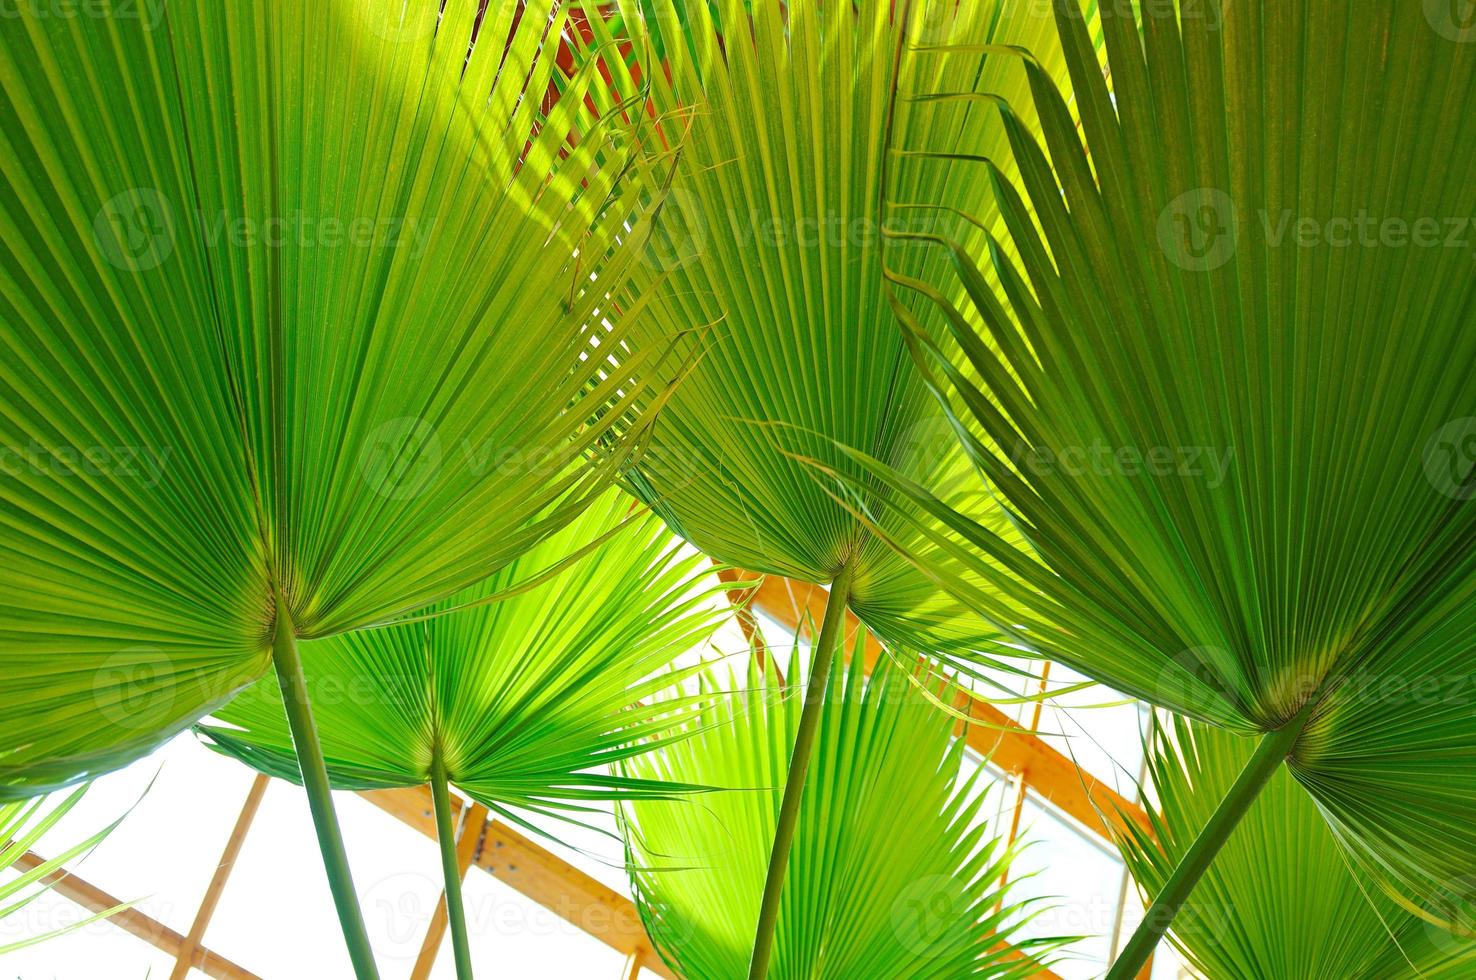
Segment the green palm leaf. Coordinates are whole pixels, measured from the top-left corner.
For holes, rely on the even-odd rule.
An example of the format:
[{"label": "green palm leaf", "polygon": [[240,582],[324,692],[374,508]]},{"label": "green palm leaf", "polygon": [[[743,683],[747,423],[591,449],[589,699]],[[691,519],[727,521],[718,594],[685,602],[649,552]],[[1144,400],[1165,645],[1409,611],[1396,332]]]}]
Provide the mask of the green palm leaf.
[{"label": "green palm leaf", "polygon": [[[327,770],[334,788],[355,790],[430,784],[439,811],[447,808],[439,845],[449,860],[446,887],[459,976],[470,976],[470,959],[446,790],[449,783],[509,821],[528,826],[523,810],[576,820],[600,800],[668,797],[698,788],[606,774],[606,768],[674,737],[697,700],[670,696],[672,687],[697,668],[669,671],[673,659],[704,642],[725,616],[726,603],[711,600],[729,587],[717,579],[708,560],[682,547],[653,515],[626,527],[631,500],[611,490],[604,500],[489,579],[433,607],[425,618],[403,625],[354,632],[302,644],[304,674],[313,700]],[[278,687],[264,679],[215,714],[219,723],[198,728],[215,748],[271,775],[292,779],[300,772]],[[595,542],[599,545],[549,581],[519,591],[518,582]]]},{"label": "green palm leaf", "polygon": [[[1010,851],[983,823],[983,766],[963,775],[963,740],[953,738],[953,720],[933,708],[899,667],[885,660],[867,683],[859,650],[847,671],[834,672],[825,692],[816,760],[807,777],[807,803],[791,850],[769,978],[1023,978],[1035,975],[1055,941],[1029,940],[1003,945],[1032,909],[1014,902],[999,882]],[[781,801],[779,791],[803,710],[802,692],[752,668],[742,691],[721,695],[711,675],[703,683],[715,701],[691,726],[691,737],[625,763],[625,771],[642,778],[727,786],[724,791],[679,802],[639,800],[621,803],[633,887],[643,919],[665,962],[683,976],[712,980],[745,977]]]},{"label": "green palm leaf", "polygon": [[[953,311],[954,345],[936,345],[926,325],[908,323],[924,362],[966,428],[975,462],[1009,508],[1026,544],[996,535],[909,485],[910,500],[955,533],[920,560],[956,592],[1042,653],[1138,697],[1243,733],[1274,732],[1206,842],[1161,900],[1160,929],[1256,788],[1284,758],[1358,861],[1413,908],[1467,879],[1476,849],[1476,725],[1469,709],[1469,646],[1476,629],[1476,510],[1472,505],[1476,282],[1469,249],[1431,244],[1431,222],[1446,231],[1476,211],[1476,122],[1453,101],[1476,80],[1476,50],[1428,3],[1358,11],[1316,2],[1196,4],[1171,17],[1146,5],[1102,16],[1112,85],[1103,78],[1074,2],[1055,4],[1086,144],[1045,73],[1033,71],[1040,139],[1003,103],[1019,180],[985,162],[1017,259],[990,245],[1002,301],[964,248],[951,248],[983,335]],[[1145,932],[1112,976],[1129,976],[1152,943]],[[962,570],[993,583],[993,592],[972,587]]]},{"label": "green palm leaf", "polygon": [[[134,760],[276,666],[293,682],[295,637],[321,637],[386,620],[481,580],[574,516],[615,469],[570,467],[629,422],[644,389],[606,355],[625,339],[599,311],[638,305],[626,282],[654,196],[641,129],[611,97],[594,56],[573,39],[572,71],[558,67],[570,13],[567,6],[455,3],[383,1],[189,2],[142,6],[152,16],[22,16],[8,22],[0,63],[0,227],[0,439],[6,470],[0,485],[0,795],[33,794]],[[339,850],[311,746],[310,716],[294,696],[294,723],[327,851]]]},{"label": "green palm leaf", "polygon": [[[577,519],[490,578],[428,609],[428,618],[306,642],[300,646],[329,774],[335,788],[356,790],[425,785],[437,755],[457,788],[509,820],[521,820],[514,809],[578,816],[588,802],[649,793],[665,795],[669,788],[597,772],[675,731],[696,701],[663,696],[692,669],[668,670],[674,658],[702,644],[729,613],[713,596],[729,587],[717,579],[708,560],[682,547],[652,515],[621,528],[632,505],[628,497],[613,491]],[[264,679],[213,715],[218,723],[197,728],[214,747],[270,775],[293,778],[297,768],[277,686]],[[495,598],[531,574],[618,528],[609,539],[546,582],[504,598]]]},{"label": "green palm leaf", "polygon": [[[971,512],[991,512],[988,498],[967,475],[967,465],[894,325],[884,273],[882,223],[944,225],[957,235],[972,230],[964,219],[944,209],[911,210],[918,203],[974,212],[988,190],[967,163],[889,155],[893,133],[966,155],[1003,151],[1004,131],[984,124],[987,106],[917,107],[905,97],[940,82],[958,88],[1025,86],[1017,61],[1005,54],[911,49],[967,41],[1050,43],[1050,26],[1018,4],[872,0],[851,4],[731,0],[683,5],[669,0],[623,0],[628,21],[644,17],[662,55],[661,71],[647,71],[652,97],[683,146],[672,188],[639,277],[649,281],[651,301],[632,329],[638,350],[673,335],[673,325],[709,324],[689,340],[692,364],[658,422],[629,484],[681,534],[723,563],[830,585],[832,597],[889,640],[932,652],[967,651],[969,668],[1001,638],[873,536],[851,509],[875,510],[882,487],[858,479],[857,501],[837,501],[835,488],[817,483],[806,458],[858,473],[834,444],[861,447],[940,491]],[[755,950],[755,976],[762,966],[815,723],[802,725]],[[942,272],[946,255],[910,246],[891,260],[918,275]],[[819,639],[813,683],[824,688],[834,650],[833,632]]]},{"label": "green palm leaf", "polygon": [[[1328,977],[1371,980],[1400,976],[1455,978],[1472,976],[1476,945],[1406,911],[1350,865],[1317,807],[1286,770],[1272,776],[1176,918],[1170,938],[1201,975],[1226,980],[1321,980]],[[1137,884],[1150,896],[1161,889],[1254,752],[1254,741],[1211,725],[1175,717],[1170,723],[1155,723],[1149,734],[1147,764],[1158,807],[1150,812],[1153,836],[1134,823],[1127,828],[1133,835],[1118,842]]]},{"label": "green palm leaf", "polygon": [[[39,797],[31,800],[0,802],[0,872],[10,869],[39,842],[81,801],[90,784],[77,787],[63,798]],[[6,919],[19,913],[47,891],[44,879],[65,867],[67,862],[88,852],[108,836],[120,822],[121,818],[94,835],[0,883],[0,927],[4,926]],[[50,931],[0,945],[0,955],[53,939],[111,915],[126,907],[121,905]]]}]

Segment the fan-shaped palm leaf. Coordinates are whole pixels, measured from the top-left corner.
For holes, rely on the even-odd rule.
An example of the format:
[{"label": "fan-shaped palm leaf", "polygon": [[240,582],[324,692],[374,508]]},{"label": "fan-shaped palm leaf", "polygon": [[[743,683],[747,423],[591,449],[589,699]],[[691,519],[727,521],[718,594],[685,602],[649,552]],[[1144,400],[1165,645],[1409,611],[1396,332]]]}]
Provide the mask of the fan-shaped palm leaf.
[{"label": "fan-shaped palm leaf", "polygon": [[[1476,946],[1406,911],[1352,868],[1316,806],[1286,770],[1272,776],[1176,918],[1170,938],[1200,974],[1219,980],[1322,980],[1329,977],[1363,980],[1408,976],[1455,979],[1476,975]],[[1256,742],[1221,728],[1179,718],[1152,726],[1146,761],[1159,805],[1151,812],[1152,836],[1134,822],[1119,845],[1135,880],[1150,896],[1161,889],[1254,752]]]},{"label": "fan-shaped palm leaf", "polygon": [[[439,811],[446,806],[449,783],[510,821],[525,822],[517,809],[577,816],[599,800],[671,796],[687,788],[604,773],[605,767],[662,743],[688,715],[694,700],[661,696],[684,676],[668,669],[674,657],[702,644],[725,615],[726,603],[713,601],[713,593],[728,588],[712,574],[711,562],[683,547],[653,515],[623,529],[548,582],[490,603],[477,604],[619,527],[630,509],[630,498],[615,492],[490,579],[432,608],[430,617],[403,625],[358,631],[302,644],[302,656],[330,780],[338,790],[430,785]],[[263,680],[214,715],[232,727],[200,726],[212,746],[270,775],[294,778],[298,768],[277,687]],[[465,923],[451,901],[451,923],[460,976],[470,976]],[[453,835],[439,841],[451,860],[447,896],[460,897]]]},{"label": "fan-shaped palm leaf", "polygon": [[[89,787],[83,784],[62,798],[38,797],[31,800],[0,802],[0,872],[12,868],[80,802]],[[45,879],[64,868],[67,862],[88,852],[111,833],[121,818],[94,835],[56,855],[21,871],[13,877],[0,883],[0,927],[46,892]],[[0,942],[0,955],[52,939],[118,912],[126,906],[119,906],[98,913],[86,919],[35,935],[25,936],[13,942]]]},{"label": "fan-shaped palm leaf", "polygon": [[[557,66],[568,13],[556,3],[478,5],[475,0],[257,3],[187,1],[63,18],[26,11],[8,22],[0,62],[0,225],[0,438],[6,469],[0,492],[0,731],[6,733],[0,793],[27,795],[123,764],[157,745],[278,664],[340,905],[352,900],[297,671],[294,641],[368,625],[443,597],[489,574],[575,514],[605,475],[568,465],[625,420],[641,389],[594,350],[620,346],[621,330],[602,325],[600,310],[621,301],[631,254],[621,243],[651,201],[639,133],[615,110],[594,60],[577,51],[572,72]],[[361,927],[350,927],[359,972],[372,973]]]},{"label": "fan-shaped palm leaf", "polygon": [[[1100,72],[1074,2],[1055,4],[1087,144],[1084,148],[1061,96],[1040,70],[1032,73],[1048,158],[1008,104],[1002,106],[1025,196],[998,167],[986,163],[1018,260],[990,250],[1006,301],[997,298],[965,249],[952,250],[988,339],[954,317],[958,347],[922,357],[951,403],[968,403],[975,460],[1012,512],[1027,544],[1007,541],[910,488],[931,519],[947,519],[971,546],[920,559],[994,621],[1015,626],[1033,647],[1130,694],[1244,733],[1271,733],[1111,975],[1131,976],[1251,797],[1284,759],[1360,862],[1412,906],[1476,869],[1476,723],[1469,708],[1476,611],[1476,508],[1472,504],[1476,284],[1469,247],[1445,247],[1476,207],[1476,119],[1459,107],[1476,79],[1476,50],[1431,3],[1358,10],[1316,2],[1195,4],[1169,17],[1145,4],[1103,13],[1112,90]],[[996,593],[970,587],[958,567],[993,582]],[[911,322],[911,335],[927,353],[932,332]],[[954,367],[961,351],[979,386]]]},{"label": "fan-shaped palm leaf", "polygon": [[[865,658],[857,652],[848,671],[834,671],[825,691],[817,748],[778,916],[770,978],[1022,978],[1036,975],[1054,940],[1006,941],[1028,913],[998,884],[1010,852],[982,821],[984,767],[962,777],[963,741],[953,737],[953,720],[922,698],[900,667],[883,660],[868,683],[861,674]],[[798,691],[752,669],[745,690],[716,697],[688,738],[624,764],[627,772],[646,778],[730,787],[722,792],[674,802],[638,800],[621,804],[633,886],[643,919],[664,960],[682,976],[715,980],[745,977],[781,803],[779,792],[804,707]]]},{"label": "fan-shaped palm leaf", "polygon": [[[946,223],[960,235],[970,226],[947,210],[910,211],[911,201],[972,212],[987,189],[963,162],[888,157],[889,132],[963,155],[1005,148],[1002,128],[973,123],[988,113],[984,106],[916,107],[905,96],[941,81],[957,87],[1025,85],[1018,63],[1007,55],[909,51],[909,44],[967,40],[1050,43],[1050,26],[1020,5],[927,0],[914,4],[869,0],[855,4],[731,0],[683,5],[669,0],[624,0],[631,20],[644,11],[665,61],[649,73],[653,101],[672,119],[683,119],[682,158],[643,272],[654,288],[632,336],[639,346],[671,335],[673,324],[712,324],[693,343],[696,362],[662,415],[631,485],[681,534],[724,563],[831,585],[831,595],[886,637],[921,649],[967,651],[974,662],[998,637],[873,537],[796,456],[847,466],[831,440],[872,452],[936,488],[952,485],[973,501],[954,500],[973,511],[988,501],[972,480],[949,484],[949,476],[968,468],[893,325],[883,272],[881,221]],[[760,976],[815,722],[802,725],[755,951],[755,973]],[[895,260],[919,275],[940,271],[945,258],[932,249],[910,248]],[[824,687],[834,651],[835,634],[821,633],[812,683]],[[861,489],[861,507],[874,506],[875,485]]]}]

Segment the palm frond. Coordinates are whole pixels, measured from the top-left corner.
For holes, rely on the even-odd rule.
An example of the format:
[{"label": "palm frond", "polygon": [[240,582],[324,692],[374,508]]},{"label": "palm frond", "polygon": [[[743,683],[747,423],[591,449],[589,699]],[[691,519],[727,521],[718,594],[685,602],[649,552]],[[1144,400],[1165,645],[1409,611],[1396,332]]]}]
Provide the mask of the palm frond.
[{"label": "palm frond", "polygon": [[570,5],[453,3],[384,1],[186,2],[152,6],[161,19],[25,17],[11,21],[0,60],[0,111],[6,143],[0,170],[0,439],[7,467],[0,493],[0,720],[10,749],[0,764],[0,794],[26,795],[125,764],[224,702],[267,671],[279,595],[301,637],[334,635],[437,601],[493,572],[574,516],[611,473],[570,466],[628,423],[641,386],[603,352],[620,348],[623,332],[599,312],[629,300],[626,275],[657,190],[645,128],[612,101],[595,57],[569,28]]},{"label": "palm frond", "polygon": [[1070,106],[1043,71],[1030,69],[1040,136],[1032,135],[1010,99],[1001,104],[1018,179],[992,161],[980,164],[1009,232],[1009,250],[988,243],[997,293],[966,248],[947,244],[980,329],[954,308],[946,344],[901,310],[922,362],[951,408],[987,485],[1003,500],[1023,540],[1010,541],[893,475],[920,513],[912,527],[950,526],[919,563],[1021,642],[1124,692],[1242,733],[1279,732],[1290,767],[1360,863],[1416,908],[1468,877],[1476,847],[1476,724],[1469,709],[1470,645],[1476,634],[1476,527],[1469,434],[1475,413],[1476,293],[1469,247],[1447,247],[1450,229],[1476,210],[1476,120],[1456,107],[1476,79],[1476,49],[1435,28],[1417,3],[1356,11],[1316,2],[1199,4],[1167,16],[1145,4],[1101,12],[1111,81],[1101,73],[1076,2],[1054,4],[1074,90]]},{"label": "palm frond", "polygon": [[[673,659],[700,646],[728,614],[713,595],[725,588],[706,559],[682,547],[653,515],[624,527],[632,501],[612,490],[605,499],[489,579],[431,608],[428,618],[306,642],[300,646],[327,768],[336,789],[364,789],[427,784],[438,751],[450,782],[495,812],[520,821],[519,809],[578,818],[595,801],[634,796],[669,796],[685,789],[604,773],[607,767],[673,736],[697,702],[669,694],[693,668],[672,669]],[[273,776],[297,779],[298,767],[277,684],[269,678],[257,683],[197,729],[211,746]],[[600,546],[542,585],[488,603],[538,570],[596,540]]]},{"label": "palm frond", "polygon": [[[984,822],[983,766],[965,774],[963,740],[953,738],[953,721],[929,702],[899,667],[884,661],[868,682],[859,651],[847,671],[836,671],[826,689],[815,763],[807,776],[806,801],[790,856],[769,978],[1021,978],[1034,976],[1057,943],[1041,939],[1012,942],[1012,933],[1035,906],[1019,903],[998,883],[1010,852]],[[797,732],[804,700],[801,686],[786,687],[752,666],[743,689],[722,694],[715,676],[703,682],[714,701],[692,725],[691,736],[624,764],[625,771],[640,778],[702,783],[726,789],[681,801],[637,800],[620,804],[633,888],[645,924],[665,961],[680,975],[713,979],[745,977],[791,748]]]},{"label": "palm frond", "polygon": [[[1327,977],[1373,980],[1399,976],[1459,979],[1476,973],[1476,945],[1404,910],[1349,862],[1315,803],[1284,768],[1274,775],[1222,849],[1172,926],[1172,942],[1201,975],[1226,980],[1320,980]],[[1150,897],[1160,890],[1251,757],[1255,741],[1211,725],[1174,716],[1171,721],[1156,721],[1150,730],[1146,759],[1158,805],[1151,810],[1152,835],[1133,822],[1118,845],[1139,887]]]}]

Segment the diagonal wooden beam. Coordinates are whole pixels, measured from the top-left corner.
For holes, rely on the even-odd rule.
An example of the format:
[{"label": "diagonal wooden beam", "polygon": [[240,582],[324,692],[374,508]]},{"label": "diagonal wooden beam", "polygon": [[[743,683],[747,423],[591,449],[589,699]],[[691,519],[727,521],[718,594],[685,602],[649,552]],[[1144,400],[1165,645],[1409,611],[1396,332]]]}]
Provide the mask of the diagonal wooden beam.
[{"label": "diagonal wooden beam", "polygon": [[180,948],[170,980],[184,980],[194,963],[195,953],[199,948],[206,929],[215,911],[248,832],[259,808],[270,778],[263,774],[258,774],[253,782],[239,815],[225,846],[220,860],[205,893],[189,932]]},{"label": "diagonal wooden beam", "polygon": [[[177,955],[183,947],[186,937],[155,919],[133,908],[124,908],[108,917],[107,921],[167,953]],[[125,903],[94,885],[60,868],[40,880],[58,894],[94,913],[107,911]],[[206,948],[197,946],[192,955],[191,965],[217,980],[263,980],[256,975]],[[14,866],[24,873],[46,863],[47,859],[28,851],[18,859]]]},{"label": "diagonal wooden beam", "polygon": [[[540,905],[598,939],[627,957],[652,948],[634,902],[566,862],[555,854],[502,823],[495,820],[487,825],[484,845],[474,863]],[[430,792],[425,786],[405,789],[366,791],[360,795],[433,840],[435,829]],[[671,980],[678,979],[661,961],[643,960],[644,971]],[[453,807],[463,804],[453,795]]]},{"label": "diagonal wooden beam", "polygon": [[[966,737],[971,748],[990,759],[997,768],[1016,773],[1033,794],[1047,801],[1105,839],[1113,842],[1115,833],[1128,819],[1147,829],[1152,828],[1142,808],[1084,770],[992,704],[970,696],[965,707],[969,716],[980,724],[969,726]],[[828,595],[824,587],[769,575],[753,590],[752,605],[790,629],[800,631],[807,622],[820,622]],[[868,670],[885,654],[880,642],[868,632],[864,649]],[[857,632],[865,628],[848,610],[846,651],[852,649]],[[737,573],[744,578],[760,578],[754,573]]]},{"label": "diagonal wooden beam", "polygon": [[[460,876],[463,881],[473,862],[480,853],[485,839],[489,816],[487,809],[480,804],[474,803],[469,807],[463,808],[457,838],[457,857]],[[411,980],[428,980],[438,954],[448,926],[448,914],[444,889],[429,924],[417,961],[411,973]]]}]

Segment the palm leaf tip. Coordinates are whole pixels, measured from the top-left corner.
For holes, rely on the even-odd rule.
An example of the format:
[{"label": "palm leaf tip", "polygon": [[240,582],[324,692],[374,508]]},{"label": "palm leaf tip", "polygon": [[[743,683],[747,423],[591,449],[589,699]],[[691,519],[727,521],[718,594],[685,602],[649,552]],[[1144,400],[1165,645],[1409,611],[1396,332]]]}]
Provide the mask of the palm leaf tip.
[{"label": "palm leaf tip", "polygon": [[[1051,941],[1019,941],[1013,931],[1027,907],[997,886],[1008,852],[982,825],[981,768],[966,776],[962,743],[952,739],[953,721],[920,696],[901,668],[883,662],[869,681],[862,676],[859,653],[848,670],[832,673],[781,903],[770,977],[841,977],[867,975],[930,977],[1033,975],[1054,948]],[[689,738],[627,764],[629,770],[654,779],[685,779],[723,788],[687,802],[630,802],[620,807],[634,892],[646,926],[668,964],[685,976],[744,977],[780,803],[779,790],[801,714],[801,686],[782,687],[771,673],[753,667],[739,689],[716,695]],[[907,833],[897,833],[897,813],[908,813]]]}]

